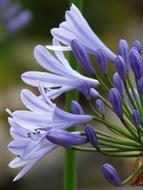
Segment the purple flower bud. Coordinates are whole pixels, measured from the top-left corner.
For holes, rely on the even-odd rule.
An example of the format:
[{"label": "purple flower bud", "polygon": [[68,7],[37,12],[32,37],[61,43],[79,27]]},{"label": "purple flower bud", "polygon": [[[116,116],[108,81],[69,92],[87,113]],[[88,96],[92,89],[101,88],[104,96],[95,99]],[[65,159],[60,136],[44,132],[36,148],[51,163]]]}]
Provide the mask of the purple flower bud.
[{"label": "purple flower bud", "polygon": [[88,140],[93,146],[94,147],[97,149],[99,149],[99,146],[96,133],[95,129],[91,126],[90,125],[86,125],[84,128],[85,134]]},{"label": "purple flower bud", "polygon": [[128,67],[129,59],[129,46],[126,40],[123,39],[119,41],[119,54],[124,60],[127,66],[126,69]]},{"label": "purple flower bud", "polygon": [[97,99],[99,96],[99,94],[96,89],[92,88],[90,88],[90,97],[95,98],[93,99]]},{"label": "purple flower bud", "polygon": [[107,61],[104,51],[102,49],[98,49],[96,52],[96,56],[97,62],[99,66],[101,71],[105,74],[109,73],[108,72]]},{"label": "purple flower bud", "polygon": [[118,90],[119,89],[113,88],[111,88],[109,92],[109,99],[112,105],[113,109],[119,118],[122,119],[123,117],[122,103],[122,99],[120,94]]},{"label": "purple flower bud", "polygon": [[81,85],[80,90],[88,100],[90,97],[90,86],[88,82],[85,82]]},{"label": "purple flower bud", "polygon": [[55,129],[50,129],[47,134],[46,137],[49,141],[55,144],[57,144],[67,148],[71,148],[72,146],[85,144],[87,142],[87,138],[85,136],[81,136],[80,133],[81,132],[70,132],[58,129],[57,130]]},{"label": "purple flower bud", "polygon": [[31,11],[27,10],[28,11],[24,11],[20,13],[20,14],[13,18],[9,20],[10,21],[6,23],[6,30],[7,30],[9,34],[14,33],[26,26],[31,20],[32,19],[32,15]]},{"label": "purple flower bud", "polygon": [[123,95],[124,87],[123,82],[120,77],[118,73],[116,73],[118,72],[114,73],[113,78],[113,82],[115,86],[118,90],[123,97]]},{"label": "purple flower bud", "polygon": [[133,47],[135,47],[140,55],[142,54],[142,47],[141,43],[137,40],[135,40],[133,44]]},{"label": "purple flower bud", "polygon": [[97,99],[96,102],[96,107],[97,111],[103,115],[104,115],[105,108],[104,105],[103,101],[101,99]]},{"label": "purple flower bud", "polygon": [[139,78],[137,82],[138,90],[142,97],[143,95],[143,77]]},{"label": "purple flower bud", "polygon": [[115,60],[114,60],[116,67],[116,69],[121,79],[124,81],[126,80],[126,66],[124,60],[121,56],[116,56]]},{"label": "purple flower bud", "polygon": [[136,79],[138,79],[143,76],[143,62],[141,57],[139,53],[138,54],[138,50],[137,52],[133,47],[132,50],[130,52],[130,63],[131,67]]},{"label": "purple flower bud", "polygon": [[84,66],[87,71],[93,74],[95,73],[95,70],[93,66],[92,67],[92,62],[90,60],[88,55],[85,50],[84,46],[77,40],[72,40],[71,43],[71,47],[73,52],[75,56],[82,65],[83,66]]},{"label": "purple flower bud", "polygon": [[107,180],[112,184],[116,186],[120,186],[122,183],[118,173],[117,172],[113,166],[109,164],[105,164],[101,166],[101,168],[102,172]]},{"label": "purple flower bud", "polygon": [[137,110],[133,110],[132,114],[132,118],[135,124],[136,128],[140,128],[140,122],[141,122],[140,118],[140,114]]},{"label": "purple flower bud", "polygon": [[83,115],[84,113],[84,112],[80,104],[76,101],[72,101],[71,104],[71,109],[72,113],[80,115]]}]

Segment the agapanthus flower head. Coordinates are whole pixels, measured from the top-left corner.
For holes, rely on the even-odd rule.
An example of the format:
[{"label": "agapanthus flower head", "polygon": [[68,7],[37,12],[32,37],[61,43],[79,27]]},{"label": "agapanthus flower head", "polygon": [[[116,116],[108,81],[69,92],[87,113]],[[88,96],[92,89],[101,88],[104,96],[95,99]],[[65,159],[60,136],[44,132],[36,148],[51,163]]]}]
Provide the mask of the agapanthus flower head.
[{"label": "agapanthus flower head", "polygon": [[105,178],[112,184],[116,186],[121,186],[122,182],[117,172],[113,166],[109,164],[104,164],[104,166],[103,164],[101,168],[103,175],[104,173]]},{"label": "agapanthus flower head", "polygon": [[95,54],[96,50],[99,48],[103,49],[105,53],[105,54],[110,60],[114,60],[115,56],[115,54],[108,48],[105,45],[90,28],[87,22],[82,15],[76,6],[72,4],[72,5],[69,11],[66,11],[65,17],[66,21],[60,24],[59,28],[55,28],[51,30],[51,32],[54,38],[55,38],[59,41],[68,46],[72,46],[71,45],[72,40],[78,40],[85,48],[88,53]]},{"label": "agapanthus flower head", "polygon": [[[28,110],[21,110],[13,112],[8,111],[11,117],[9,119],[11,136],[15,139],[9,145],[9,150],[17,156],[9,165],[14,168],[26,165],[14,180],[17,180],[27,173],[32,166],[44,156],[53,150],[61,146],[75,150],[97,152],[107,156],[118,157],[139,157],[140,159],[137,169],[132,175],[122,182],[117,172],[114,167],[106,163],[102,167],[102,171],[108,181],[117,186],[123,185],[128,181],[135,176],[137,180],[136,184],[143,184],[137,181],[143,177],[142,165],[143,147],[143,131],[142,129],[143,123],[143,60],[141,54],[141,45],[138,41],[134,42],[133,46],[130,51],[126,40],[120,40],[119,45],[119,55],[116,55],[104,45],[102,41],[94,34],[76,6],[72,5],[70,11],[66,11],[66,21],[61,24],[59,28],[51,30],[54,37],[53,42],[53,46],[46,46],[46,48],[40,45],[36,46],[34,53],[36,59],[40,65],[49,72],[27,72],[22,75],[22,79],[27,83],[38,88],[41,95],[36,96],[28,90],[22,90],[21,95],[22,101]],[[78,102],[72,102],[71,107],[72,114],[57,107],[51,100],[70,90],[75,90],[79,91],[85,96],[93,115],[86,115]],[[85,77],[71,67],[68,60],[64,56],[63,51],[70,51],[72,49],[77,59],[91,71],[93,78]],[[94,69],[91,61],[89,58],[89,54],[96,56],[103,75],[102,77],[96,73],[92,72]],[[107,60],[112,61],[116,69],[112,80],[107,71]],[[108,118],[108,114],[104,111],[104,106],[117,115],[121,125],[114,121],[111,121],[112,117]],[[106,130],[102,131],[103,128],[95,129],[89,124],[92,120],[105,126]],[[69,132],[64,130],[77,125],[82,128],[84,126],[84,130]],[[132,83],[128,70],[130,70],[129,63],[135,77],[134,82],[138,88],[136,89]],[[91,148],[79,147],[88,141],[94,146]],[[56,50],[53,56],[47,49]],[[105,97],[109,93],[109,100]],[[100,88],[97,87],[100,81]],[[96,103],[96,108],[93,104]]]},{"label": "agapanthus flower head", "polygon": [[34,53],[35,57],[38,62],[42,67],[51,72],[52,73],[40,72],[27,72],[23,74],[22,75],[22,80],[27,83],[33,86],[38,86],[38,82],[40,81],[41,85],[46,88],[47,88],[47,94],[50,99],[53,99],[57,97],[63,93],[74,89],[78,90],[84,93],[85,91],[80,90],[85,86],[86,83],[90,88],[93,87],[97,87],[98,83],[98,81],[94,79],[89,78],[82,75],[76,71],[72,69],[72,68],[62,53],[58,54],[58,59],[51,54],[46,48],[40,45],[39,45],[35,48]]},{"label": "agapanthus flower head", "polygon": [[78,61],[84,66],[86,70],[92,74],[96,73],[95,72],[95,68],[92,66],[92,62],[91,62],[89,57],[86,51],[85,50],[84,46],[77,40],[72,40],[71,43],[71,47],[74,54]]}]

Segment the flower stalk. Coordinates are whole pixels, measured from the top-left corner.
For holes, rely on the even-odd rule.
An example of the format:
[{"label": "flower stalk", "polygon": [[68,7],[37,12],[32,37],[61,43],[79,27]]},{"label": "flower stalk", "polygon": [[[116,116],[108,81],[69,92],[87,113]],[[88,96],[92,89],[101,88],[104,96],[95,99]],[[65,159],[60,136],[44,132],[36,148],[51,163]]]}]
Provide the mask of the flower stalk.
[{"label": "flower stalk", "polygon": [[[75,150],[66,149],[65,151],[64,168],[64,190],[76,190],[77,188],[77,174],[76,152]],[[71,111],[70,108],[70,104],[72,100],[78,100],[79,96],[78,92],[76,91],[71,91],[73,92],[68,92],[66,95],[66,107],[67,111]],[[72,65],[72,67],[78,71],[80,70],[80,65],[78,64],[77,63],[73,55],[71,53],[69,59],[71,61]],[[82,10],[83,4],[83,0],[71,0],[71,4],[73,3],[78,7],[81,12]],[[73,127],[69,130],[71,131],[75,131],[75,127]]]}]

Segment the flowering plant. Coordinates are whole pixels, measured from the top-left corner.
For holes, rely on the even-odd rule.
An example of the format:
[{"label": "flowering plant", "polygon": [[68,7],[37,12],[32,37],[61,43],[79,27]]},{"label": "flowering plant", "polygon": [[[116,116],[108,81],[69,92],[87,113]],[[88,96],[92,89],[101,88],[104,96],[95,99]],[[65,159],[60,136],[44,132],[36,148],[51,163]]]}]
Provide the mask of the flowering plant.
[{"label": "flowering plant", "polygon": [[[51,32],[53,36],[53,45],[44,47],[39,45],[35,48],[34,53],[35,57],[39,64],[50,72],[42,72],[32,71],[22,74],[22,80],[30,85],[38,87],[40,95],[36,96],[28,90],[22,90],[21,95],[21,100],[29,110],[25,110],[12,112],[8,110],[10,115],[9,122],[11,126],[10,132],[14,139],[8,146],[9,150],[17,156],[8,166],[14,168],[26,165],[16,177],[14,180],[17,180],[27,173],[32,166],[44,156],[56,148],[60,146],[78,151],[98,152],[104,155],[114,157],[133,157],[137,158],[134,171],[126,180],[122,181],[114,167],[109,164],[104,164],[101,168],[104,175],[108,181],[114,185],[119,186],[124,184],[130,180],[132,184],[143,185],[143,167],[142,163],[143,151],[143,71],[142,46],[139,41],[135,41],[131,49],[125,40],[120,40],[119,45],[119,50],[117,54],[113,53],[93,32],[84,18],[76,6],[72,5],[69,11],[66,12],[65,17],[66,21],[60,24],[59,28],[52,29]],[[71,113],[64,111],[56,106],[52,101],[62,94],[71,90],[76,90],[82,93],[85,97],[93,114],[85,114],[80,104],[75,101],[71,102]],[[64,56],[63,51],[72,51],[78,62],[90,73],[90,77],[82,75],[72,68],[68,60]],[[103,77],[101,78],[96,71],[89,56],[91,54],[96,57],[96,60]],[[117,117],[120,123],[119,125],[106,116],[106,110],[112,111]],[[108,133],[97,129],[90,124],[91,120],[102,124],[108,131]],[[81,125],[81,131],[69,132],[65,129],[77,125]],[[108,71],[109,67],[109,62],[112,62],[115,69],[113,76],[110,76]],[[90,143],[93,148],[81,146],[87,143]],[[131,72],[134,76],[135,87],[131,80]],[[49,50],[54,50],[55,56],[51,54]],[[105,97],[102,95],[104,90]]]}]

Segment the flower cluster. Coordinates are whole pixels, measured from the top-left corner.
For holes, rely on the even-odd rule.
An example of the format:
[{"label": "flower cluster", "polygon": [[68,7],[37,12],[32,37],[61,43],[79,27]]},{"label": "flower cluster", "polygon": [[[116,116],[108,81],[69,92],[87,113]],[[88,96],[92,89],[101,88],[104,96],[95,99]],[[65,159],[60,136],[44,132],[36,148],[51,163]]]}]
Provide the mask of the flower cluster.
[{"label": "flower cluster", "polygon": [[1,0],[0,3],[0,22],[4,27],[4,29],[8,35],[12,34],[20,30],[26,26],[31,20],[32,18],[32,14],[30,10],[22,10],[21,4],[19,3],[13,3],[9,0]]},{"label": "flower cluster", "polygon": [[[25,83],[39,88],[40,95],[36,96],[31,92],[27,90],[22,90],[21,95],[21,99],[28,110],[12,112],[8,110],[10,115],[9,122],[11,135],[14,139],[8,146],[9,150],[17,156],[10,164],[10,167],[14,168],[26,165],[16,177],[15,180],[17,180],[27,173],[32,166],[44,156],[56,148],[60,146],[80,151],[89,151],[98,152],[103,155],[115,157],[137,157],[137,162],[142,163],[143,149],[143,70],[142,47],[140,41],[135,41],[131,48],[125,40],[120,40],[118,53],[113,53],[93,32],[75,5],[72,5],[70,10],[66,12],[65,17],[66,21],[60,24],[59,28],[54,28],[51,32],[53,36],[53,45],[45,47],[41,45],[37,46],[34,51],[34,55],[37,61],[44,69],[48,70],[48,72],[42,72],[32,71],[22,74],[22,79]],[[62,94],[71,90],[76,90],[83,94],[89,105],[92,111],[92,115],[86,115],[78,102],[74,101],[71,102],[71,113],[64,111],[56,106],[52,101]],[[114,185],[118,186],[122,185],[131,179],[133,184],[143,185],[142,180],[139,180],[143,174],[142,172],[143,164],[135,164],[139,166],[135,170],[126,180],[122,181],[117,172],[110,164],[104,164],[101,168],[104,175],[108,181]],[[71,51],[79,63],[90,73],[90,77],[82,75],[72,68],[67,58],[64,56],[63,51]],[[105,126],[109,133],[93,128],[88,122],[95,121]],[[106,116],[106,110],[112,111],[117,117],[120,123],[120,126]],[[90,53],[94,56],[101,72],[102,76],[97,73],[89,57]],[[80,131],[69,132],[65,129],[77,125],[83,126]],[[108,62],[112,62],[115,69],[113,76],[109,74],[108,69],[109,65]],[[79,147],[88,142],[91,144],[92,148]],[[134,87],[131,78],[133,73],[135,86]],[[55,55],[51,54],[49,50],[54,50]],[[102,95],[104,90],[105,97]]]}]

